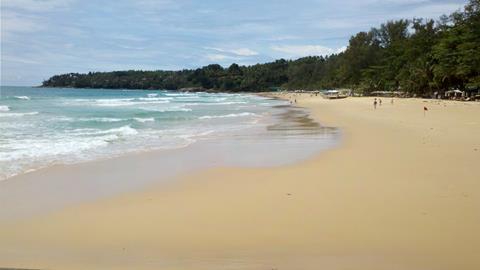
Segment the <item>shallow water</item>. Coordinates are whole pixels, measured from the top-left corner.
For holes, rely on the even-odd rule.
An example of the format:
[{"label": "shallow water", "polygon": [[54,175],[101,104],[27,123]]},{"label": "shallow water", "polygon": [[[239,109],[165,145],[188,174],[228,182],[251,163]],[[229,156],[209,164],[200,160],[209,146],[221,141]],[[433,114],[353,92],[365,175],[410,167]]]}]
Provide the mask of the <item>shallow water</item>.
[{"label": "shallow water", "polygon": [[[336,145],[339,140],[339,134],[336,128],[323,126],[310,117],[309,112],[302,108],[291,106],[285,101],[243,94],[233,95],[228,94],[178,93],[163,91],[127,91],[128,97],[119,97],[123,91],[114,90],[56,89],[27,89],[27,91],[44,91],[51,96],[38,97],[31,93],[20,99],[5,95],[1,102],[4,109],[1,113],[14,114],[0,117],[0,173],[9,178],[0,182],[0,221],[11,220],[52,211],[73,205],[136,190],[140,190],[150,185],[167,182],[182,174],[217,167],[267,167],[287,165],[304,160]],[[174,97],[169,102],[144,104],[144,97]],[[155,113],[140,116],[138,111],[147,106]],[[171,108],[180,106],[191,109],[173,113]],[[196,105],[188,106],[184,100],[194,100]],[[105,92],[101,98],[97,98],[95,91]],[[39,112],[33,115],[25,113]]]},{"label": "shallow water", "polygon": [[69,164],[92,160],[117,156],[128,153],[150,150],[186,147],[201,138],[223,136],[260,125],[272,112],[272,106],[283,105],[284,101],[275,100],[244,94],[183,93],[161,90],[60,89],[48,88],[14,87],[1,86],[0,103],[0,180],[19,174],[56,164]]}]

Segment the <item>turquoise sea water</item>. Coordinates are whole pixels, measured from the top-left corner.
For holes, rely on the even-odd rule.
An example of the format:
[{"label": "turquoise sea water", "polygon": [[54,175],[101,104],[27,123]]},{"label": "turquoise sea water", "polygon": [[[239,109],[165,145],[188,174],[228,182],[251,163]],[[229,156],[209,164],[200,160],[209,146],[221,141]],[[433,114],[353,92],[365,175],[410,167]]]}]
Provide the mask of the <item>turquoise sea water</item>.
[{"label": "turquoise sea water", "polygon": [[183,93],[161,90],[156,91],[148,90],[59,89],[47,88],[14,87],[1,86],[0,103],[0,180],[25,172],[56,164],[66,164],[129,153],[154,149],[167,149],[184,147],[202,138],[227,134],[258,125],[270,114],[273,106],[285,104],[284,101],[268,99],[252,95],[238,94]]}]

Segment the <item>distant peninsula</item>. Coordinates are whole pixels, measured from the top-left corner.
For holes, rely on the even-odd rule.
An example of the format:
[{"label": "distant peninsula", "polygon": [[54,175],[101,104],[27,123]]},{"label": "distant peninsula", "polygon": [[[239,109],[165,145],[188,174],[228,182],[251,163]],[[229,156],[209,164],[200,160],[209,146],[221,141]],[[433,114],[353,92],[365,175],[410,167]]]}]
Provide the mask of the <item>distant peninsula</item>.
[{"label": "distant peninsula", "polygon": [[438,21],[418,19],[390,21],[367,32],[360,32],[350,38],[348,47],[344,52],[327,56],[314,56],[291,60],[281,59],[273,62],[248,66],[233,64],[226,68],[215,63],[201,68],[176,71],[138,71],[90,72],[86,74],[72,73],[54,76],[43,82],[42,87],[106,88],[111,89],[157,89],[238,92],[302,89],[309,90],[320,89],[349,88],[362,93],[368,93],[372,91],[404,91],[416,95],[427,96],[437,92],[444,92],[450,89],[480,89],[480,0],[470,0],[464,9],[442,17]]}]

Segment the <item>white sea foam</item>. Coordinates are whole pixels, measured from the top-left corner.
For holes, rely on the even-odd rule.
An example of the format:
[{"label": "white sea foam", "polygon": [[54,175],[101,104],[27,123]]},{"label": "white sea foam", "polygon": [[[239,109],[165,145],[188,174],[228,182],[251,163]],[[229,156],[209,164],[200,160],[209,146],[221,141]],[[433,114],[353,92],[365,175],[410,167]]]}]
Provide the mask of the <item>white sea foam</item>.
[{"label": "white sea foam", "polygon": [[232,114],[221,115],[203,116],[202,116],[197,119],[207,119],[224,118],[228,118],[241,117],[252,116],[256,115],[256,114],[248,112],[242,112],[244,113]]},{"label": "white sea foam", "polygon": [[193,110],[189,108],[177,107],[163,108],[147,107],[140,107],[140,109],[148,111],[163,112],[189,112]]},{"label": "white sea foam", "polygon": [[125,106],[130,105],[132,104],[133,98],[128,98],[130,99],[99,99],[95,100],[95,104],[94,105],[109,107]]},{"label": "white sea foam", "polygon": [[70,134],[76,136],[93,136],[97,135],[114,134],[122,136],[129,136],[138,134],[137,130],[128,125],[117,128],[107,129],[105,130],[89,128],[76,129],[72,130],[69,131]]},{"label": "white sea foam", "polygon": [[148,97],[146,98],[138,98],[138,100],[143,101],[166,101],[174,99],[170,97]]},{"label": "white sea foam", "polygon": [[197,96],[197,93],[166,93],[165,96],[178,97],[190,97]]},{"label": "white sea foam", "polygon": [[151,118],[134,118],[134,120],[135,120],[142,123],[149,122],[154,122],[155,120],[153,117]]},{"label": "white sea foam", "polygon": [[81,99],[67,100],[63,102],[64,105],[75,106],[88,106],[111,107],[119,107],[141,105],[149,105],[162,104],[169,103],[172,98],[164,97],[149,97],[145,98],[128,98],[106,99],[96,99],[92,100],[86,99]]},{"label": "white sea foam", "polygon": [[190,96],[177,96],[176,99],[198,99],[202,97],[199,96],[194,95]]},{"label": "white sea foam", "polygon": [[57,156],[80,152],[81,151],[108,145],[108,141],[107,140],[109,136],[102,136],[104,137],[90,138],[64,138],[56,140],[48,139],[27,139],[16,141],[12,141],[4,146],[11,151],[5,152],[0,152],[0,161],[7,161],[44,158],[50,156]]},{"label": "white sea foam", "polygon": [[159,95],[156,93],[150,93],[146,95],[149,97],[155,97]]},{"label": "white sea foam", "polygon": [[228,102],[214,103],[217,105],[226,105],[241,104],[247,104],[247,102],[241,101],[231,101],[233,102]]},{"label": "white sea foam", "polygon": [[40,113],[38,112],[28,112],[24,113],[0,113],[0,117],[18,117],[27,116],[36,115]]},{"label": "white sea foam", "polygon": [[14,98],[24,100],[30,100],[30,97],[26,96],[14,96]]},{"label": "white sea foam", "polygon": [[0,111],[6,112],[4,111],[10,111],[10,110],[9,106],[4,105],[0,105]]},{"label": "white sea foam", "polygon": [[107,130],[107,133],[113,133],[125,136],[134,135],[138,134],[138,131],[135,129],[129,126],[121,126],[123,127],[111,129]]},{"label": "white sea foam", "polygon": [[245,104],[247,104],[247,102],[241,101],[232,101],[230,102],[224,102],[206,103],[186,103],[185,106],[209,106],[226,105]]},{"label": "white sea foam", "polygon": [[139,98],[137,99],[131,98],[127,99],[99,99],[95,100],[95,106],[111,107],[132,106],[136,105],[163,104],[171,102],[166,98]]},{"label": "white sea foam", "polygon": [[127,119],[116,118],[100,117],[93,117],[91,118],[80,118],[76,120],[81,121],[86,121],[103,122],[115,122],[126,121]]}]

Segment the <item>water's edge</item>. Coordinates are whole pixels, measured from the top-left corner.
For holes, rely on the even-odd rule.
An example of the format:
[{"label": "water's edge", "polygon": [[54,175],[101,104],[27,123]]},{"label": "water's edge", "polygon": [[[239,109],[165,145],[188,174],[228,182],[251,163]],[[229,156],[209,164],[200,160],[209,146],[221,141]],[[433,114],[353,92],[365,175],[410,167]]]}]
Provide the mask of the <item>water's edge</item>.
[{"label": "water's edge", "polygon": [[9,220],[27,217],[60,209],[72,205],[141,189],[153,184],[169,183],[168,180],[184,174],[215,167],[261,167],[282,166],[303,161],[325,150],[335,146],[339,143],[340,134],[336,128],[324,127],[312,119],[306,109],[287,105],[272,107],[272,115],[263,119],[265,125],[259,125],[260,128],[252,127],[221,138],[204,138],[186,147],[175,149],[155,150],[138,153],[129,153],[116,157],[66,165],[56,165],[20,175],[0,181],[0,220]]}]

